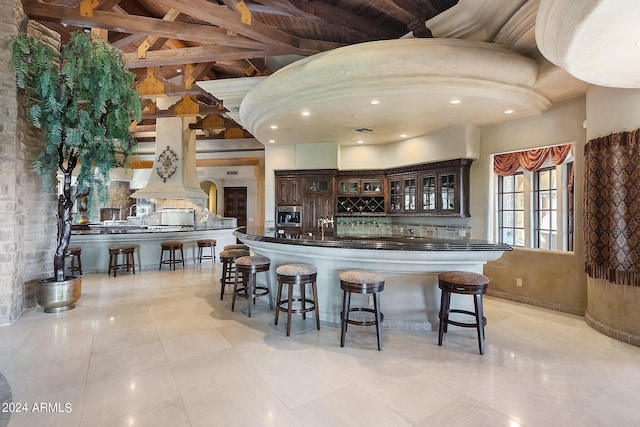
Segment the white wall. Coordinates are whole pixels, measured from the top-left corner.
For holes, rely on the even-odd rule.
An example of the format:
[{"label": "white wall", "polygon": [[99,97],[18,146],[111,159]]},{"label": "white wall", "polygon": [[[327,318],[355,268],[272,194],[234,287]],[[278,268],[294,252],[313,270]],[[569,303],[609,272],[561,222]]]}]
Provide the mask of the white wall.
[{"label": "white wall", "polygon": [[442,130],[426,135],[386,144],[345,146],[340,147],[340,158],[339,169],[349,170],[362,169],[384,169],[401,166],[461,158],[477,158],[480,150],[480,130],[473,126],[467,125]]},{"label": "white wall", "polygon": [[640,127],[640,89],[635,90],[607,88],[590,85],[587,91],[587,108],[586,112],[587,122],[587,138],[588,140],[618,132],[635,130]]},{"label": "white wall", "polygon": [[321,144],[271,145],[265,146],[264,191],[264,204],[265,208],[264,217],[265,226],[273,226],[275,222],[275,185],[274,170],[280,170],[313,169],[337,169],[338,161],[338,145],[333,143]]}]

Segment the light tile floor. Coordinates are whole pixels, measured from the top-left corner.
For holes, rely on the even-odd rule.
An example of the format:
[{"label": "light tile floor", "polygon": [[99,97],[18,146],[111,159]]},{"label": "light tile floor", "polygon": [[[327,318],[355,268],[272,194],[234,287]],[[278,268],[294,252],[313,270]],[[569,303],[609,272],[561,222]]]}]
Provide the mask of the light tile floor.
[{"label": "light tile floor", "polygon": [[[0,400],[10,394],[15,405],[27,412],[0,413],[0,426],[41,426],[409,426],[640,426],[640,349],[617,341],[588,328],[582,318],[493,298],[485,297],[487,324],[486,355],[479,356],[474,331],[450,331],[443,347],[437,347],[437,332],[411,333],[384,329],[384,350],[377,352],[374,328],[351,327],[345,348],[339,348],[339,327],[324,322],[317,332],[310,318],[305,323],[298,315],[291,338],[284,336],[285,321],[276,327],[267,303],[259,303],[251,320],[242,311],[246,301],[240,300],[240,311],[230,312],[231,297],[219,300],[220,263],[170,272],[146,271],[116,278],[101,274],[83,277],[83,295],[76,309],[58,314],[45,314],[39,309],[31,309],[12,325],[0,328]],[[33,405],[48,404],[40,413]]]}]

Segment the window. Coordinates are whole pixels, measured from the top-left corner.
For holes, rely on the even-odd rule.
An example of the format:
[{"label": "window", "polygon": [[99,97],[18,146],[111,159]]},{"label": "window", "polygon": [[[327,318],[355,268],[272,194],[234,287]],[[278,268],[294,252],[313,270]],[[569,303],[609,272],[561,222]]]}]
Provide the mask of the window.
[{"label": "window", "polygon": [[[556,165],[548,158],[540,158],[539,168],[534,172],[529,172],[516,164],[504,175],[497,175],[496,214],[495,222],[496,228],[496,240],[514,246],[550,250],[573,251],[573,220],[574,206],[572,185],[573,157],[569,155]],[[530,152],[521,152],[525,155],[530,155]]]},{"label": "window", "polygon": [[499,234],[501,242],[515,246],[523,246],[525,239],[524,216],[524,184],[523,173],[519,172],[514,175],[508,176],[500,177],[498,190],[499,194],[498,200]]},{"label": "window", "polygon": [[534,247],[544,249],[557,250],[557,234],[558,230],[557,221],[557,203],[556,180],[556,167],[549,167],[534,172]]}]

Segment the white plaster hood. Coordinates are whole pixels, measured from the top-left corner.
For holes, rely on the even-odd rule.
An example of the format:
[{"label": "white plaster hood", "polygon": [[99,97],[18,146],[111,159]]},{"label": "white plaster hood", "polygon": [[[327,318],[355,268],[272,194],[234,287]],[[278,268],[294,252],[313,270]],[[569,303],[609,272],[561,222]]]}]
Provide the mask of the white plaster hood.
[{"label": "white plaster hood", "polygon": [[131,198],[142,198],[150,200],[167,199],[188,199],[201,206],[208,196],[200,187],[196,167],[196,146],[195,131],[189,129],[189,120],[181,117],[157,118],[157,135],[154,162],[151,175],[145,187],[133,193]]}]

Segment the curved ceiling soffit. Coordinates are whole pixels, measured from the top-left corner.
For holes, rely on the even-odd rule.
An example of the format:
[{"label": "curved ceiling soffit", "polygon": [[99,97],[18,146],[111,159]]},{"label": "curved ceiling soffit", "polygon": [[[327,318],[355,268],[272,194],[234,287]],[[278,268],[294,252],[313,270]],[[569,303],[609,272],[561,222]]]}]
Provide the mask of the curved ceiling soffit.
[{"label": "curved ceiling soffit", "polygon": [[[268,124],[298,116],[302,107],[323,109],[323,116],[328,125],[341,125],[342,118],[355,116],[351,104],[369,99],[373,96],[393,98],[392,108],[386,110],[386,120],[398,119],[400,103],[413,102],[415,110],[433,114],[443,127],[471,123],[469,117],[455,117],[448,113],[437,119],[438,110],[445,111],[442,107],[453,96],[466,96],[487,101],[487,105],[495,104],[497,109],[508,104],[517,105],[523,115],[538,114],[550,107],[550,101],[532,89],[538,76],[538,64],[531,59],[492,43],[452,39],[399,39],[358,44],[321,53],[290,64],[268,77],[248,92],[239,107],[242,124],[262,143],[269,137]],[[492,118],[484,117],[477,125],[490,123]],[[324,138],[330,140],[336,135],[326,134]],[[374,122],[379,123],[379,117]]]},{"label": "curved ceiling soffit", "polygon": [[540,51],[549,61],[565,69],[568,73],[585,82],[602,86],[622,88],[640,88],[640,47],[638,43],[640,36],[637,23],[640,19],[640,11],[637,0],[583,0],[579,2],[568,0],[541,0],[536,23],[536,41]]}]

